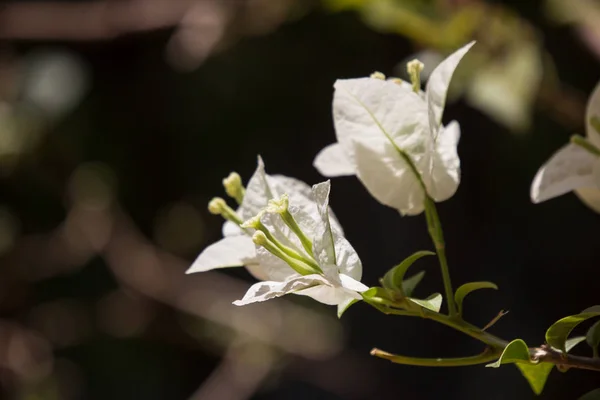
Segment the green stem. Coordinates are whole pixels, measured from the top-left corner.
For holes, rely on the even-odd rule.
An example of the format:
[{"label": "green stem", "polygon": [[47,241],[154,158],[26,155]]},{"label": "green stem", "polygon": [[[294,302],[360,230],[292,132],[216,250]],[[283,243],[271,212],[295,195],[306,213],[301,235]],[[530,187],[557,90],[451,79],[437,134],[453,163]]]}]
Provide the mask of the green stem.
[{"label": "green stem", "polygon": [[[423,308],[418,312],[394,309],[390,307],[390,303],[381,304],[369,303],[373,306],[384,313],[418,317],[430,319],[459,331],[480,341],[488,346],[482,354],[474,356],[455,358],[420,358],[391,354],[378,349],[373,349],[370,354],[393,362],[407,365],[441,367],[464,366],[487,363],[498,359],[508,344],[508,342],[489,333],[461,319],[442,314]],[[573,368],[600,371],[600,359],[570,355],[556,350],[546,345],[536,348],[529,349],[532,360],[551,363],[564,368]],[[401,307],[402,303],[393,304],[393,307]]]},{"label": "green stem", "polygon": [[461,319],[437,313],[424,308],[420,316],[424,318],[433,320],[459,331],[480,341],[495,349],[504,349],[508,344],[508,342],[489,333]]},{"label": "green stem", "polygon": [[411,357],[393,354],[388,353],[379,349],[375,348],[372,349],[370,354],[377,357],[389,360],[389,361],[400,364],[416,366],[444,367],[467,366],[488,363],[496,360],[501,356],[501,351],[489,349],[489,348],[479,355],[466,357],[454,358],[425,358]]},{"label": "green stem", "polygon": [[435,246],[439,261],[442,275],[445,292],[446,301],[448,305],[449,314],[451,317],[458,315],[456,304],[454,300],[454,295],[447,261],[445,251],[445,243],[441,224],[434,201],[427,194],[425,201],[425,214],[429,233]]}]

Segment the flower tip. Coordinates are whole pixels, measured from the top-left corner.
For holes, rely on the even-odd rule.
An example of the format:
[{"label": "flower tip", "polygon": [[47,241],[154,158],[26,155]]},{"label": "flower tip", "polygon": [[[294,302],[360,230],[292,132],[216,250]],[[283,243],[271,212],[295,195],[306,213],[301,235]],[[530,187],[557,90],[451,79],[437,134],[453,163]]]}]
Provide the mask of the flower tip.
[{"label": "flower tip", "polygon": [[227,177],[222,180],[223,186],[228,196],[236,200],[240,204],[242,203],[245,193],[245,189],[242,183],[241,178],[239,174],[235,172],[231,172]]},{"label": "flower tip", "polygon": [[227,206],[225,200],[219,197],[215,197],[210,201],[208,205],[208,209],[211,214],[218,215],[222,214],[224,210]]},{"label": "flower tip", "polygon": [[241,179],[240,175],[236,172],[232,172],[225,178],[224,178],[222,182],[225,189],[228,193],[229,195],[229,188],[235,188],[241,186]]},{"label": "flower tip", "polygon": [[416,74],[420,74],[424,68],[424,64],[419,60],[418,59],[414,59],[414,60],[408,62],[407,65],[407,70],[410,76],[411,75]]},{"label": "flower tip", "polygon": [[273,213],[283,214],[288,210],[289,204],[289,198],[288,194],[284,194],[278,199],[270,199],[266,208],[266,212]]},{"label": "flower tip", "polygon": [[261,231],[257,231],[253,234],[252,238],[253,242],[258,245],[261,246],[263,246],[268,243],[267,242],[268,240],[265,234]]},{"label": "flower tip", "polygon": [[257,229],[260,227],[261,221],[260,221],[262,217],[265,213],[267,211],[263,210],[262,210],[255,216],[243,222],[240,226],[242,228],[250,228]]},{"label": "flower tip", "polygon": [[376,71],[370,75],[370,78],[374,79],[385,80],[386,78],[386,76],[382,73],[378,71]]}]

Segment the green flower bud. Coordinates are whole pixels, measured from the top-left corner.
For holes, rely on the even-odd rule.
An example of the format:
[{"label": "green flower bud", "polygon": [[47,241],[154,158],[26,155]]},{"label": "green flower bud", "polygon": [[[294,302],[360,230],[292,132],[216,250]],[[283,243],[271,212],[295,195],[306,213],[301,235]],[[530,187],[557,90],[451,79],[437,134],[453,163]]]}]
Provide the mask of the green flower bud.
[{"label": "green flower bud", "polygon": [[222,182],[227,195],[236,200],[238,204],[242,203],[245,193],[245,189],[243,185],[242,186],[242,181],[240,175],[235,172],[231,172],[228,177],[224,178]]},{"label": "green flower bud", "polygon": [[211,214],[217,215],[221,215],[222,217],[239,225],[242,223],[241,217],[232,209],[228,206],[224,199],[218,197],[214,197],[208,204],[208,209]]}]

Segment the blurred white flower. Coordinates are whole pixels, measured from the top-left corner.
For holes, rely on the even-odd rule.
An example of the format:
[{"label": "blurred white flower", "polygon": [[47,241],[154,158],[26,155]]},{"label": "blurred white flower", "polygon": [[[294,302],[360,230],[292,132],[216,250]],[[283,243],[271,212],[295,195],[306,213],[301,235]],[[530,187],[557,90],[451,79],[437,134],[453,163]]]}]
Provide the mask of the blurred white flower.
[{"label": "blurred white flower", "polygon": [[242,305],[264,301],[291,293],[310,297],[324,304],[337,305],[339,317],[352,302],[362,299],[360,293],[369,289],[360,282],[362,274],[362,266],[358,256],[343,234],[330,219],[328,203],[331,182],[327,181],[312,187],[312,201],[316,208],[289,206],[288,196],[284,195],[281,199],[270,201],[268,206],[256,216],[243,224],[244,227],[256,229],[253,239],[257,246],[257,259],[269,280],[257,283],[251,287],[243,298],[233,304]]},{"label": "blurred white flower", "polygon": [[460,134],[459,124],[454,121],[443,127],[441,121],[448,88],[453,73],[462,58],[475,42],[472,42],[458,50],[440,63],[430,75],[425,92],[419,90],[419,65],[410,63],[412,86],[397,80],[383,80],[376,77],[342,80],[336,81],[333,108],[337,142],[325,148],[317,155],[314,165],[325,176],[357,175],[370,193],[381,203],[397,209],[404,215],[416,215],[423,211],[426,194],[438,202],[448,199],[456,192],[460,179],[460,161],[457,154],[457,146]]},{"label": "blurred white flower", "polygon": [[34,105],[51,117],[57,118],[70,111],[80,102],[88,87],[88,72],[83,61],[72,53],[59,50],[46,49],[34,51],[26,57],[25,79],[23,85],[23,99],[29,104]]},{"label": "blurred white flower", "polygon": [[600,133],[598,129],[600,125],[600,84],[598,84],[589,99],[586,112],[586,139],[574,136],[570,143],[560,149],[538,170],[531,187],[531,198],[534,203],[538,203],[571,191],[575,192],[585,204],[597,212],[600,212]]}]

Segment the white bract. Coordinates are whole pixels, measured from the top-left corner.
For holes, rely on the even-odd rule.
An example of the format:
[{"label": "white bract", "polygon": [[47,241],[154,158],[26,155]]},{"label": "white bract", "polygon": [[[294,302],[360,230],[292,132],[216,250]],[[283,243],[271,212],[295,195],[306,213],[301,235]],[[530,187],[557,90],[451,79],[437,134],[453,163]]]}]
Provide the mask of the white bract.
[{"label": "white bract", "polygon": [[362,266],[358,255],[331,219],[328,203],[331,182],[327,181],[312,187],[312,200],[315,208],[308,207],[300,208],[292,205],[288,207],[288,198],[284,195],[281,199],[270,201],[268,206],[256,216],[243,224],[244,227],[256,229],[253,238],[257,246],[257,260],[268,277],[267,281],[257,283],[251,287],[242,299],[233,303],[237,305],[243,305],[267,300],[292,293],[311,297],[319,302],[330,305],[338,305],[338,316],[353,302],[362,298],[360,293],[369,289],[360,282],[362,271]]},{"label": "white bract", "polygon": [[[316,213],[316,207],[311,199],[311,188],[303,182],[289,177],[278,175],[267,175],[261,158],[259,156],[257,168],[244,191],[237,174],[233,174],[223,182],[228,194],[237,200],[240,205],[236,211],[229,209],[230,213],[234,214],[240,223],[254,216],[268,204],[269,200],[287,193],[295,205],[300,208],[312,208]],[[202,272],[220,268],[244,266],[258,279],[265,279],[267,275],[257,260],[255,246],[251,238],[253,231],[241,229],[237,224],[228,220],[223,227],[223,239],[205,248],[186,273]],[[341,230],[338,221],[332,218],[337,229]],[[223,216],[228,217],[224,211]],[[218,199],[224,204],[223,200]]]},{"label": "white bract", "polygon": [[[418,72],[412,75],[413,86],[393,80],[383,80],[377,77],[341,80],[336,81],[333,105],[334,120],[337,142],[323,149],[316,157],[314,165],[325,176],[357,175],[370,193],[381,203],[397,209],[404,215],[416,215],[423,211],[426,195],[439,202],[448,199],[456,192],[460,179],[460,162],[457,152],[457,146],[460,135],[459,124],[454,121],[443,127],[441,121],[448,88],[453,73],[462,58],[474,43],[474,41],[452,54],[436,67],[429,77],[425,92],[418,90]],[[408,69],[417,67],[413,63]]]},{"label": "white bract", "polygon": [[576,137],[568,144],[559,149],[538,171],[531,186],[531,199],[535,204],[564,194],[571,191],[575,191],[582,201],[596,212],[600,212],[600,134],[597,129],[599,124],[593,121],[600,121],[600,83],[594,90],[588,102],[586,113],[586,139]]}]

